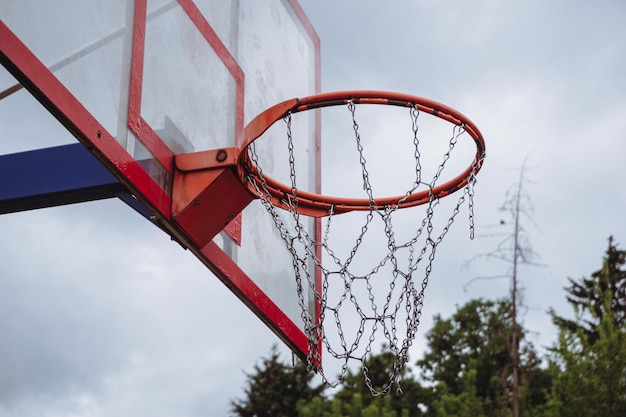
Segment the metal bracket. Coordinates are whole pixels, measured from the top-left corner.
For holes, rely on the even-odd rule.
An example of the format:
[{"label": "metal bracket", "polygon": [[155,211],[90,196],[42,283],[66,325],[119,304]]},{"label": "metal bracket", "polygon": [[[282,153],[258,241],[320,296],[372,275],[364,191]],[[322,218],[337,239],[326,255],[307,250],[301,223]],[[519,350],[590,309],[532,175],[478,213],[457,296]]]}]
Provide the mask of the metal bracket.
[{"label": "metal bracket", "polygon": [[239,148],[228,148],[177,155],[174,160],[174,172],[172,196],[172,219],[188,237],[201,249],[207,244],[234,219],[254,198],[240,182],[236,172],[236,164]]}]

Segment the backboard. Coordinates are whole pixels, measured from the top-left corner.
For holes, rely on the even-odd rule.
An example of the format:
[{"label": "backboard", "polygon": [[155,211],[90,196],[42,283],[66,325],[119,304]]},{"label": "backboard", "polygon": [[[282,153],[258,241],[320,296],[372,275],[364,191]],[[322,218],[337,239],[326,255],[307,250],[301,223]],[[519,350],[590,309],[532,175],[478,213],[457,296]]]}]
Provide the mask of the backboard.
[{"label": "backboard", "polygon": [[[307,344],[297,299],[290,256],[259,201],[235,189],[228,168],[237,154],[240,134],[247,123],[266,108],[286,99],[320,92],[319,38],[296,0],[130,0],[106,0],[41,2],[36,0],[4,0],[0,5],[0,61],[6,70],[0,69],[0,100],[18,100],[21,95],[32,94],[78,141],[84,145],[147,210],[152,221],[194,254],[300,356],[306,356]],[[319,115],[313,111],[300,128],[307,144],[299,144],[300,178],[306,177],[311,189],[320,189]],[[270,138],[258,151],[269,159],[268,171],[277,177],[290,167],[271,156],[279,149]],[[309,234],[319,234],[319,223],[312,218],[307,224]],[[308,302],[315,303],[312,290]],[[43,140],[37,147],[50,146]]]}]

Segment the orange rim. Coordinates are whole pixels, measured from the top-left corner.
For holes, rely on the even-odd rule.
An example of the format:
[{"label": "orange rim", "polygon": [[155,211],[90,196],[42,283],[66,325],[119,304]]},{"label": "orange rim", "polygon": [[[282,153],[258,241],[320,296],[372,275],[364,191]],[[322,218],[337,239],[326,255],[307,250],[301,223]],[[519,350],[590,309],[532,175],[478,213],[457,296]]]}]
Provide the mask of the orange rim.
[{"label": "orange rim", "polygon": [[482,167],[486,148],[482,135],[472,121],[457,111],[445,105],[422,97],[393,92],[362,90],[354,90],[320,94],[298,99],[290,99],[269,108],[257,116],[244,128],[239,145],[241,150],[237,165],[239,178],[249,191],[256,197],[258,188],[269,193],[268,199],[275,206],[289,210],[290,206],[284,203],[285,196],[293,198],[294,194],[291,186],[279,182],[264,174],[259,175],[259,170],[250,158],[247,148],[277,121],[282,120],[285,115],[329,106],[346,105],[351,101],[355,104],[366,104],[389,105],[409,108],[415,106],[420,112],[425,112],[455,125],[460,126],[472,137],[476,146],[475,158],[466,169],[454,178],[429,190],[425,190],[406,195],[378,198],[372,203],[369,199],[345,198],[296,190],[295,197],[300,214],[315,217],[327,217],[331,209],[336,214],[352,211],[360,211],[390,207],[407,208],[427,203],[433,199],[442,198],[466,186],[470,180]]}]

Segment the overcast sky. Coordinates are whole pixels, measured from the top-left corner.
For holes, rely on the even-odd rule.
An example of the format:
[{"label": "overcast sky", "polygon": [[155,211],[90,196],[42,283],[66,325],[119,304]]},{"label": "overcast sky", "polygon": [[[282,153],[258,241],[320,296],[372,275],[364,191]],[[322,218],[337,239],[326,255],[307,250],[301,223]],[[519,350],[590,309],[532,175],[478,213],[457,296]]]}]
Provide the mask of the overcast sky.
[{"label": "overcast sky", "polygon": [[[621,248],[626,248],[626,195],[622,185],[626,167],[626,25],[626,6],[622,1],[534,0],[511,2],[489,0],[463,1],[300,1],[322,42],[322,90],[376,89],[406,92],[442,102],[469,116],[481,130],[487,143],[487,160],[476,187],[475,208],[476,240],[468,240],[466,214],[441,246],[427,292],[421,334],[429,329],[435,313],[447,317],[461,304],[475,297],[495,298],[507,295],[508,280],[469,281],[478,276],[506,274],[509,264],[478,261],[465,268],[466,261],[495,249],[499,237],[483,237],[496,232],[511,232],[508,214],[499,210],[526,160],[526,192],[530,197],[524,222],[539,267],[520,268],[525,309],[524,324],[538,350],[552,342],[556,334],[545,311],[552,306],[561,314],[571,314],[563,290],[568,278],[586,276],[599,268],[611,234]],[[226,416],[230,399],[241,396],[246,373],[277,343],[286,361],[291,357],[277,338],[192,256],[159,230],[117,200],[0,216],[0,416]],[[10,141],[20,140],[1,127],[9,124],[7,113],[0,113],[1,151],[6,154],[14,149]],[[410,353],[412,363],[420,357],[424,344],[420,337]]]}]

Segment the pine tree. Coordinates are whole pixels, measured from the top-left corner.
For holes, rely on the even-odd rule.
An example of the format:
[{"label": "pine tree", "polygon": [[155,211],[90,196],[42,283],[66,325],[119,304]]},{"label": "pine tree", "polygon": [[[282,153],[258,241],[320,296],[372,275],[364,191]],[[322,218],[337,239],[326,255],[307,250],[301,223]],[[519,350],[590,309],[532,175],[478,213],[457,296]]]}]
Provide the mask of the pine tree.
[{"label": "pine tree", "polygon": [[[606,287],[597,291],[601,309],[589,307],[592,322],[595,326],[592,333],[588,328],[590,320],[585,320],[583,324],[580,311],[575,322],[579,326],[574,330],[564,326],[560,329],[558,341],[552,349],[550,369],[553,376],[553,384],[548,403],[542,415],[548,417],[620,417],[626,415],[626,329],[618,325],[612,305],[613,293]],[[601,275],[596,275],[597,279],[601,279]],[[601,313],[601,317],[594,315]]]},{"label": "pine tree", "polygon": [[[611,310],[614,327],[621,328],[625,325],[626,317],[626,251],[618,250],[611,235],[604,260],[601,269],[591,274],[590,278],[583,278],[576,280],[569,278],[570,286],[565,289],[567,293],[567,300],[581,316],[577,320],[572,320],[556,315],[555,311],[550,311],[554,323],[562,330],[566,329],[574,333],[583,331],[592,345],[599,337],[599,327],[605,315]],[[610,299],[609,303],[604,303],[603,296],[608,292]]]},{"label": "pine tree", "polygon": [[268,358],[264,358],[261,365],[255,365],[255,372],[247,375],[247,385],[244,390],[245,398],[231,401],[231,410],[234,416],[243,417],[298,417],[297,407],[299,401],[310,401],[321,397],[325,387],[319,385],[312,388],[311,383],[313,374],[307,370],[306,364],[299,362],[294,366],[287,365],[281,362],[275,345]]},{"label": "pine tree", "polygon": [[588,417],[601,416],[626,416],[626,330],[624,326],[626,310],[626,251],[619,250],[610,236],[608,248],[604,257],[601,269],[591,274],[590,278],[583,278],[579,281],[569,279],[570,287],[566,288],[568,301],[575,310],[575,319],[571,320],[558,316],[551,310],[552,320],[559,329],[559,338],[551,350],[550,367],[553,383],[548,402],[542,415],[547,417],[582,416]]}]

